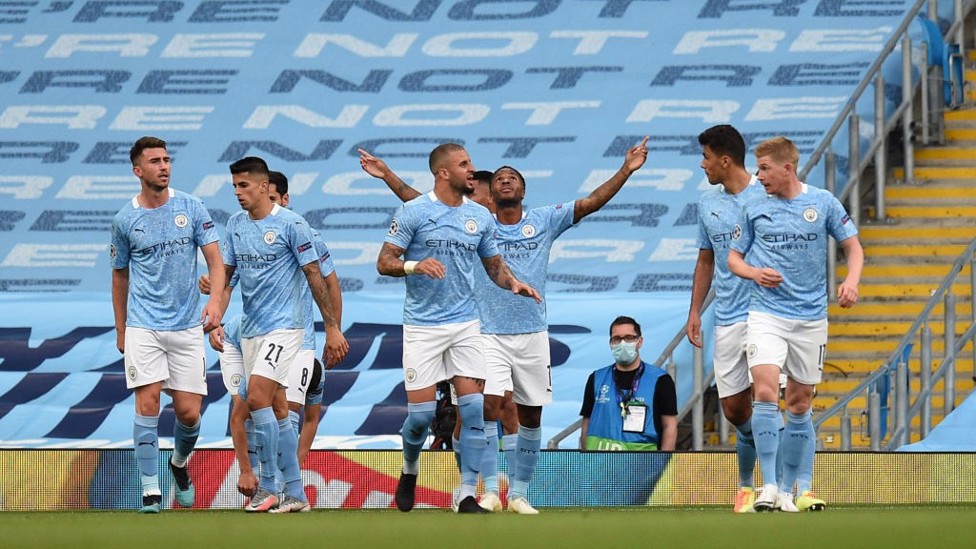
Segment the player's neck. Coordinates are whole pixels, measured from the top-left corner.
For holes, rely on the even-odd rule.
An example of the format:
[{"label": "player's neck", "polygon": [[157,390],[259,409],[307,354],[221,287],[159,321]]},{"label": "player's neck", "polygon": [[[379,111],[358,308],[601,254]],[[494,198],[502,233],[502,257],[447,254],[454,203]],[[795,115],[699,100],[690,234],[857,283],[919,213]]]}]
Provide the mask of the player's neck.
[{"label": "player's neck", "polygon": [[448,181],[439,179],[435,181],[434,189],[433,192],[439,201],[448,206],[455,207],[460,206],[463,202],[464,195],[460,192],[452,187]]},{"label": "player's neck", "polygon": [[253,208],[248,211],[249,217],[253,220],[257,221],[265,218],[270,214],[276,204],[269,200],[258,204]]},{"label": "player's neck", "polygon": [[751,174],[743,168],[736,168],[723,183],[725,190],[728,194],[738,194],[744,190],[749,184],[752,178]]},{"label": "player's neck", "polygon": [[162,187],[150,185],[143,183],[138,199],[140,206],[147,209],[153,209],[158,208],[166,204],[170,196],[170,191],[168,187]]},{"label": "player's neck", "polygon": [[519,223],[523,216],[523,210],[521,202],[511,201],[495,202],[495,215],[498,222],[504,225],[513,225]]},{"label": "player's neck", "polygon": [[781,192],[777,193],[778,197],[785,200],[791,200],[802,194],[803,183],[797,179],[793,178],[787,185],[785,185]]}]

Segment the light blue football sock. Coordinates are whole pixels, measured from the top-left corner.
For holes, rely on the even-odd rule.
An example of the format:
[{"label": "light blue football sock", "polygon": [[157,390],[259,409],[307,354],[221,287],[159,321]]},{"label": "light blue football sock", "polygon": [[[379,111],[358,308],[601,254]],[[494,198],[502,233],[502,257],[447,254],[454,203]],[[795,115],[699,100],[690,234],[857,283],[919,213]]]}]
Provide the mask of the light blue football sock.
[{"label": "light blue football sock", "polygon": [[273,409],[269,406],[251,412],[255,429],[256,449],[261,466],[260,481],[260,488],[273,493],[277,492],[275,477],[278,470],[278,465],[277,461],[279,430]]},{"label": "light blue football sock", "polygon": [[452,435],[452,448],[454,453],[455,461],[456,466],[459,474],[461,470],[461,444],[460,440]]},{"label": "light blue football sock", "polygon": [[803,453],[803,457],[799,468],[797,472],[797,495],[801,494],[805,491],[811,490],[813,470],[816,450],[816,435],[812,419],[812,412],[808,410],[805,416],[804,427],[808,437]]},{"label": "light blue football sock", "polygon": [[135,449],[134,453],[140,473],[143,495],[161,495],[158,473],[159,452],[158,447],[158,416],[143,416],[135,413],[133,433],[133,437]]},{"label": "light blue football sock", "polygon": [[461,437],[461,461],[462,465],[460,499],[475,495],[477,481],[487,444],[485,434],[483,411],[484,399],[482,393],[474,393],[458,397],[458,407],[462,422]]},{"label": "light blue football sock", "polygon": [[517,461],[517,447],[518,433],[507,434],[502,436],[501,441],[505,458],[505,467],[509,480],[514,479]]},{"label": "light blue football sock", "polygon": [[517,463],[514,478],[511,482],[508,496],[509,500],[527,496],[528,486],[534,474],[539,459],[542,434],[541,428],[530,428],[520,425],[517,437]]},{"label": "light blue football sock", "polygon": [[484,430],[486,441],[486,445],[483,460],[481,466],[481,475],[483,480],[485,492],[490,492],[499,493],[499,487],[497,471],[498,469],[498,429],[496,421],[486,420],[484,424]]},{"label": "light blue football sock", "polygon": [[809,409],[805,414],[794,414],[787,411],[787,420],[781,449],[783,454],[783,476],[779,484],[780,491],[789,493],[793,493],[794,487],[801,464],[804,458],[810,437],[806,426],[810,413]]},{"label": "light blue football sock", "polygon": [[784,454],[782,448],[783,443],[785,439],[784,433],[785,429],[785,422],[782,414],[780,411],[777,415],[777,422],[779,433],[779,443],[780,445],[777,452],[776,473],[776,477],[775,484],[779,485],[783,478],[784,474],[784,463],[783,458]]},{"label": "light blue football sock", "polygon": [[[286,417],[278,421],[279,436],[278,463],[284,487],[285,494],[302,501],[307,501],[302,484],[300,467],[297,456],[298,442],[298,436],[292,424],[290,417]],[[298,414],[290,411],[288,415],[294,414]]]},{"label": "light blue football sock", "polygon": [[751,422],[754,441],[759,461],[763,474],[763,485],[776,484],[775,474],[780,434],[777,423],[779,414],[777,403],[770,402],[756,401]]},{"label": "light blue football sock", "polygon": [[245,430],[247,438],[247,448],[249,460],[253,471],[256,475],[260,475],[260,461],[257,453],[256,444],[256,433],[254,427],[254,423],[252,419],[249,418],[245,420]]},{"label": "light blue football sock", "polygon": [[402,472],[415,475],[420,471],[418,463],[420,452],[427,437],[428,429],[432,422],[436,411],[436,401],[428,401],[419,403],[408,403],[407,407],[408,413],[401,429],[401,434],[403,441],[403,457],[404,461]]},{"label": "light blue football sock", "polygon": [[754,483],[754,472],[757,454],[755,442],[752,431],[751,418],[736,427],[737,432],[736,451],[738,463],[740,482],[740,487],[753,487]]},{"label": "light blue football sock", "polygon": [[176,419],[174,426],[174,446],[171,461],[177,467],[185,467],[188,459],[194,448],[198,438],[200,429],[200,422],[191,427],[186,426]]}]

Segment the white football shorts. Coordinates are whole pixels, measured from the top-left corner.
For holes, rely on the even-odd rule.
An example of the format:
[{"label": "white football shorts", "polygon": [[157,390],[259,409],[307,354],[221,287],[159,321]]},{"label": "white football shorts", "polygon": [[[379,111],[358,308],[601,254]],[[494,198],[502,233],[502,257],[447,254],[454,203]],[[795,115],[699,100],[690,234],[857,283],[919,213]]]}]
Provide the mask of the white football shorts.
[{"label": "white football shorts", "polygon": [[174,390],[203,395],[207,395],[206,368],[202,326],[198,326],[178,331],[158,331],[128,326],[125,331],[125,346],[124,361],[126,373],[126,386],[130,389],[161,381],[163,390]]},{"label": "white football shorts", "polygon": [[732,396],[750,388],[751,384],[749,373],[749,366],[746,358],[747,332],[747,322],[744,321],[725,326],[715,326],[714,334],[713,366],[718,394],[720,398]]},{"label": "white football shorts", "polygon": [[787,319],[766,313],[750,312],[748,317],[747,340],[747,357],[750,368],[759,365],[777,365],[789,378],[806,385],[815,385],[821,381],[827,340],[827,319],[809,320],[801,320]]},{"label": "white football shorts", "polygon": [[288,402],[297,403],[302,406],[305,406],[306,395],[314,370],[315,349],[300,349],[297,354],[294,361],[289,368],[289,374],[288,386],[286,390],[286,398]]},{"label": "white football shorts", "polygon": [[288,388],[289,365],[293,364],[304,339],[304,329],[285,329],[275,330],[266,334],[249,338],[242,338],[242,348],[245,370],[247,378],[256,375],[277,381],[283,387]]},{"label": "white football shorts", "polygon": [[487,365],[487,375],[484,394],[503,396],[505,391],[512,391],[514,403],[530,406],[543,406],[552,402],[552,392],[549,337],[547,331],[527,334],[484,334],[485,357]]},{"label": "white football shorts", "polygon": [[224,385],[230,395],[234,396],[238,395],[241,383],[245,378],[245,371],[242,351],[233,344],[225,340],[224,343],[224,351],[219,354],[220,365],[221,373]]},{"label": "white football shorts", "polygon": [[439,381],[451,379],[457,376],[484,380],[486,376],[486,367],[483,340],[478,320],[434,326],[403,325],[403,365],[406,391],[423,389],[436,385]]}]

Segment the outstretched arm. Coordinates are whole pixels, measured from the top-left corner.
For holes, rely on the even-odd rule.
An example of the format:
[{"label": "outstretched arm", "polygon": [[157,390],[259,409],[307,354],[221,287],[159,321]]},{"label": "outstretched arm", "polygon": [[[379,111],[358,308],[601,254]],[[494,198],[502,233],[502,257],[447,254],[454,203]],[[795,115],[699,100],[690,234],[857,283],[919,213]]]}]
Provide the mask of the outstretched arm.
[{"label": "outstretched arm", "polygon": [[628,150],[623,165],[612,177],[595,189],[585,198],[576,200],[574,208],[574,223],[578,222],[584,217],[602,208],[622,187],[633,173],[642,167],[647,157],[646,143],[650,137],[645,136],[640,144]]},{"label": "outstretched arm", "polygon": [[360,156],[360,163],[363,170],[372,176],[383,180],[387,185],[401,201],[406,202],[415,198],[421,195],[419,191],[408,185],[388,167],[386,163],[381,159],[371,155],[363,149],[358,149]]},{"label": "outstretched arm", "polygon": [[541,297],[535,289],[523,283],[517,279],[499,254],[488,258],[481,258],[487,273],[494,283],[500,287],[506,289],[510,289],[513,293],[527,297],[533,297],[537,302],[541,302]]}]

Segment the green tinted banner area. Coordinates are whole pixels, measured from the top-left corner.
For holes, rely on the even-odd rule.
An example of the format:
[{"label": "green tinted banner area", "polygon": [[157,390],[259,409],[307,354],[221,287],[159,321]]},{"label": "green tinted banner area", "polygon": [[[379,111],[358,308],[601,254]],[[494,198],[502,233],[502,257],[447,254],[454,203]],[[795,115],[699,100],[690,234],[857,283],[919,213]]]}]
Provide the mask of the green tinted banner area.
[{"label": "green tinted banner area", "polygon": [[[731,506],[737,486],[735,453],[589,453],[561,450],[543,451],[529,497],[535,507],[686,507]],[[134,509],[140,504],[140,486],[132,450],[0,450],[0,511],[79,510],[94,509],[111,510]],[[976,467],[976,453],[832,453],[818,454],[814,476],[814,490],[831,505],[976,504],[976,482],[971,473]],[[394,507],[393,498],[402,457],[398,451],[313,451],[303,466],[303,478],[308,499],[317,509],[381,509]],[[231,450],[199,450],[191,458],[190,469],[196,488],[196,509],[242,509],[246,500],[236,492],[238,470]],[[452,492],[460,482],[451,451],[430,451],[423,453],[416,495],[417,508],[450,508]],[[165,508],[173,508],[172,478],[165,466],[169,451],[161,453],[160,483]],[[499,478],[503,499],[508,487],[504,472]]]}]

